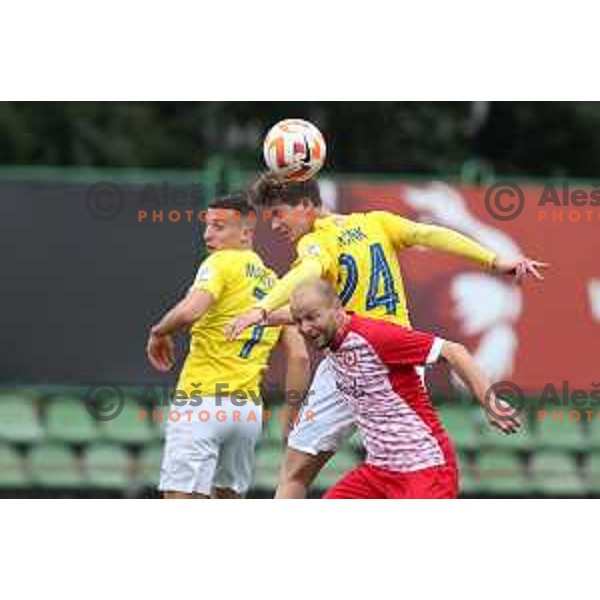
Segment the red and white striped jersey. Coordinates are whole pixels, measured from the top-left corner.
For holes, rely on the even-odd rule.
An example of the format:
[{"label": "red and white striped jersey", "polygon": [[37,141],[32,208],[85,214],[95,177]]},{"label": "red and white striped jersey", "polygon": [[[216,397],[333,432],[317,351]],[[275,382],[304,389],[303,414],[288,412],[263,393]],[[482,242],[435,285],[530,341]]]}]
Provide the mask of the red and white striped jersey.
[{"label": "red and white striped jersey", "polygon": [[354,411],[367,453],[366,462],[375,466],[399,472],[412,472],[431,467],[455,463],[452,445],[437,416],[417,367],[434,362],[438,359],[444,341],[432,334],[416,331],[397,324],[368,318],[352,314],[349,322],[337,335],[332,345],[331,361],[338,390]]}]

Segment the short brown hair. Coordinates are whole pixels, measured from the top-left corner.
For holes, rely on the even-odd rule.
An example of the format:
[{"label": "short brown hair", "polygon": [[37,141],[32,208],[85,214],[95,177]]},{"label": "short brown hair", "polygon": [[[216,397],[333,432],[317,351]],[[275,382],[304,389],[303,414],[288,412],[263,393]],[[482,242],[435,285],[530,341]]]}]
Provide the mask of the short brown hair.
[{"label": "short brown hair", "polygon": [[237,191],[227,195],[215,198],[208,206],[209,209],[231,210],[236,211],[240,214],[241,218],[245,218],[254,212],[252,201],[252,196],[249,192],[241,191]]},{"label": "short brown hair", "polygon": [[260,207],[269,207],[277,203],[282,203],[291,206],[296,206],[308,198],[315,207],[322,207],[322,202],[319,185],[313,178],[306,181],[282,181],[271,175],[267,174],[259,177],[252,187],[253,202]]}]

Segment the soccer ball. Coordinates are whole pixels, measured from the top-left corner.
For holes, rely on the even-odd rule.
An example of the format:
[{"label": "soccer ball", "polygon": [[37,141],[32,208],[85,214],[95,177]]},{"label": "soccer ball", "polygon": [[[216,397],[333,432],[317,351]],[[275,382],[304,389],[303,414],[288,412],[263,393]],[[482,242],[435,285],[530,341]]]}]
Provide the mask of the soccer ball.
[{"label": "soccer ball", "polygon": [[299,119],[286,119],[273,126],[265,137],[263,148],[264,158],[268,169],[280,179],[290,181],[303,181],[309,179],[318,173],[324,164],[326,153],[326,144],[321,132],[310,122]]}]

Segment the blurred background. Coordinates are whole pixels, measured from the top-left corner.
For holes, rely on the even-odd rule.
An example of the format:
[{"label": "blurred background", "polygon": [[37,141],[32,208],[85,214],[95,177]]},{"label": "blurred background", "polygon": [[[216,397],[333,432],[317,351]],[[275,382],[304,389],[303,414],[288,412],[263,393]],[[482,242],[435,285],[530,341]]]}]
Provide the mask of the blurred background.
[{"label": "blurred background", "polygon": [[[456,258],[417,249],[405,252],[401,258],[414,325],[466,343],[493,381],[517,382],[527,397],[528,425],[524,433],[505,439],[490,429],[478,408],[449,373],[433,373],[429,382],[438,409],[459,451],[464,497],[580,497],[600,495],[600,409],[592,403],[575,407],[568,397],[575,389],[590,394],[599,383],[600,279],[600,207],[550,206],[542,219],[538,200],[548,184],[590,191],[600,186],[600,103],[460,102],[198,102],[0,103],[0,234],[3,308],[0,317],[4,343],[0,355],[0,495],[7,497],[155,497],[161,448],[161,424],[137,418],[140,405],[151,412],[176,382],[176,375],[160,376],[147,366],[144,349],[148,327],[186,291],[204,254],[199,220],[169,219],[169,211],[201,210],[214,195],[243,187],[262,169],[262,137],[280,118],[297,117],[313,121],[325,135],[329,157],[319,178],[327,206],[341,213],[381,209],[460,230],[507,258],[525,254],[552,263],[546,282],[517,288]],[[269,421],[258,452],[253,496],[271,496],[283,452],[276,420]],[[523,212],[514,220],[498,221],[486,210],[484,199],[487,188],[498,180],[520,184],[526,200]],[[329,463],[312,493],[318,495],[361,458],[360,440],[354,439]],[[270,238],[261,223],[256,244],[266,263],[283,273],[294,254],[282,241]],[[112,402],[94,395],[100,386],[122,393],[124,407],[117,418],[104,422],[92,418],[83,401]],[[269,390],[281,385],[281,365],[277,351],[266,382]],[[273,407],[281,400],[275,391],[267,397]],[[540,416],[540,397],[554,399],[541,406],[548,414]]]}]

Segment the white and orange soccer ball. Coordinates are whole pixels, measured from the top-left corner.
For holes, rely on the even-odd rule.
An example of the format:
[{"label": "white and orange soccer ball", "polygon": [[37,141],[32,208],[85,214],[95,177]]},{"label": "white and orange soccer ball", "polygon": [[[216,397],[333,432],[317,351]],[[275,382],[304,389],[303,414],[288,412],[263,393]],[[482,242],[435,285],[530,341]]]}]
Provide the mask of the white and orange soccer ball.
[{"label": "white and orange soccer ball", "polygon": [[290,181],[304,181],[316,175],[323,166],[326,155],[326,146],[325,141],[319,129],[309,122],[301,119],[286,119],[273,126],[265,137],[263,148],[264,158],[268,169],[280,179]]}]

